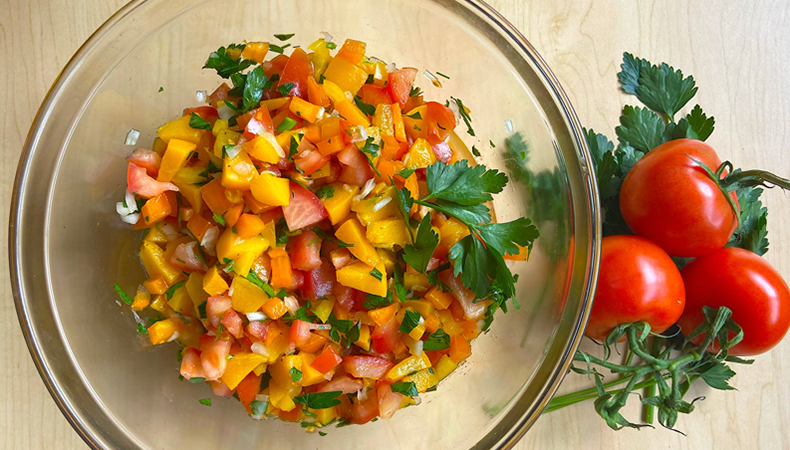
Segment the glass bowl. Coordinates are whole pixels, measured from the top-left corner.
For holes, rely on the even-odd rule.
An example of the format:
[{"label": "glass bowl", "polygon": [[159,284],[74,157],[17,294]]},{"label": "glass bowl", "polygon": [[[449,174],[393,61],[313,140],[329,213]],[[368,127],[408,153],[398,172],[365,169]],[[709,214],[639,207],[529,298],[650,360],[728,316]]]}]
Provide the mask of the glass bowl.
[{"label": "glass bowl", "polygon": [[[477,0],[347,0],[235,1],[136,0],[115,14],[79,49],[49,92],[31,129],[17,173],[10,224],[11,269],[18,316],[32,356],[43,379],[63,413],[90,447],[111,449],[214,448],[403,448],[509,448],[532,425],[564,376],[583,331],[595,285],[600,240],[599,213],[589,154],[576,115],[550,69],[522,35],[487,5]],[[251,420],[236,401],[215,399],[212,407],[201,406],[197,399],[212,396],[208,386],[179,381],[175,344],[152,347],[137,332],[129,308],[118,304],[113,282],[131,291],[145,277],[137,254],[141,235],[121,222],[114,209],[126,186],[124,157],[135,148],[124,144],[129,129],[141,130],[139,145],[150,147],[156,128],[195,102],[196,90],[212,90],[220,81],[212,71],[200,69],[211,51],[233,42],[271,40],[274,33],[297,33],[288,43],[306,46],[326,30],[338,42],[350,38],[366,41],[369,54],[388,62],[449,74],[440,90],[420,75],[417,82],[429,99],[461,98],[471,110],[476,138],[457,127],[466,144],[481,149],[480,162],[507,172],[512,181],[494,203],[499,221],[527,215],[537,222],[542,233],[527,263],[516,263],[519,308],[498,315],[490,331],[473,342],[473,355],[419,404],[396,413],[395,418],[361,426],[330,428],[327,436],[306,433],[295,423]],[[525,146],[505,145],[514,132],[519,134]]]}]

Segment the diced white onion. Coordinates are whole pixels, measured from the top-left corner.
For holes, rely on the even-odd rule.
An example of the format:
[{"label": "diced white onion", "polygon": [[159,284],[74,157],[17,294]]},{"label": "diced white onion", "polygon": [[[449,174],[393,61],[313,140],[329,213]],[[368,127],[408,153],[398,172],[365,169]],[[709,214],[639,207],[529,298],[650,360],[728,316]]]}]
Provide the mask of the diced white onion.
[{"label": "diced white onion", "polygon": [[455,117],[455,121],[456,125],[458,125],[462,119],[461,118],[460,111],[458,106],[456,102],[452,101],[450,102],[449,103],[449,108],[453,113]]},{"label": "diced white onion", "polygon": [[370,56],[369,59],[370,61],[374,63],[383,62],[382,60],[374,56]]},{"label": "diced white onion", "polygon": [[167,342],[172,342],[179,338],[180,335],[178,331],[175,331],[171,337],[169,338]]},{"label": "diced white onion", "polygon": [[133,194],[127,190],[125,193],[125,197],[124,201],[116,203],[116,211],[121,217],[122,221],[129,224],[135,224],[139,221],[140,215],[138,212],[137,204]]},{"label": "diced white onion", "polygon": [[414,396],[416,397],[411,397],[414,402],[415,405],[417,405],[421,404],[421,398],[418,396]]},{"label": "diced white onion", "polygon": [[273,134],[268,132],[263,132],[265,133],[260,134],[266,141],[270,143],[277,153],[280,158],[284,158],[286,155],[284,151],[278,142]]},{"label": "diced white onion", "polygon": [[285,304],[289,311],[293,314],[295,314],[299,308],[299,305],[297,300],[292,296],[286,296],[283,300]]},{"label": "diced white onion", "polygon": [[417,340],[414,346],[414,355],[417,356],[422,356],[423,352],[424,345],[424,341],[420,340]]},{"label": "diced white onion", "polygon": [[352,92],[346,91],[344,93],[346,97],[349,101],[354,101],[354,95],[350,93]]},{"label": "diced white onion", "polygon": [[226,153],[229,159],[233,159],[237,156],[238,156],[242,149],[240,145],[235,145],[226,149]]},{"label": "diced white onion", "polygon": [[365,184],[361,193],[354,197],[354,200],[358,200],[357,201],[365,199],[373,189],[375,186],[375,180],[371,177]]},{"label": "diced white onion", "polygon": [[326,111],[324,107],[321,107],[318,112],[316,122],[322,120],[325,116]]},{"label": "diced white onion", "polygon": [[245,130],[255,135],[259,135],[265,132],[265,127],[262,123],[255,119],[251,119],[248,123]]},{"label": "diced white onion", "polygon": [[367,389],[360,389],[357,393],[357,400],[358,400],[360,404],[365,402],[368,400],[368,396]]},{"label": "diced white onion", "polygon": [[207,99],[208,93],[207,95],[207,91],[203,90],[200,90],[196,91],[196,101],[200,103],[205,103]]},{"label": "diced white onion", "polygon": [[159,228],[165,235],[168,241],[172,241],[178,238],[180,234],[175,228],[175,227],[168,223],[159,223]]},{"label": "diced white onion", "polygon": [[384,197],[383,199],[379,201],[373,206],[372,210],[373,212],[377,212],[383,208],[392,201],[392,197]]},{"label": "diced white onion", "polygon": [[386,68],[389,73],[395,72],[397,69],[397,68],[394,62],[386,65]]},{"label": "diced white onion", "polygon": [[369,135],[365,127],[361,126],[357,126],[353,128],[351,140],[353,142],[360,142],[368,140]]},{"label": "diced white onion", "polygon": [[510,135],[514,133],[514,130],[512,122],[510,119],[506,119],[504,123],[507,134]]},{"label": "diced white onion", "polygon": [[122,221],[128,224],[135,224],[139,221],[140,217],[140,213],[133,213],[135,214],[131,214],[120,217]]},{"label": "diced white onion", "polygon": [[137,130],[132,128],[128,132],[125,138],[125,145],[132,146],[136,145],[140,136],[140,132]]},{"label": "diced white onion", "polygon": [[[228,291],[228,296],[232,297],[234,292],[234,287],[236,286],[232,283]],[[235,281],[235,276],[234,279]]]},{"label": "diced white onion", "polygon": [[324,38],[325,42],[329,43],[333,41],[333,36],[330,34],[326,32],[322,32],[319,34],[323,35],[323,40]]},{"label": "diced white onion", "polygon": [[439,79],[431,72],[427,70],[424,70],[423,73],[426,78],[435,86],[440,88],[443,86],[442,85]]},{"label": "diced white onion", "polygon": [[269,403],[269,395],[263,394],[257,394],[256,396],[256,400],[258,401],[265,402]]},{"label": "diced white onion", "polygon": [[264,343],[259,341],[255,341],[251,346],[251,351],[254,353],[264,356],[268,358],[270,354],[268,349]]},{"label": "diced white onion", "polygon": [[340,117],[340,113],[336,110],[332,110],[332,111],[329,116],[334,118],[338,118]]},{"label": "diced white onion", "polygon": [[265,313],[259,311],[255,311],[255,312],[246,313],[246,317],[250,322],[255,321],[264,321],[268,319],[268,318]]},{"label": "diced white onion", "polygon": [[202,240],[201,241],[201,245],[210,255],[214,256],[214,249],[219,233],[219,227],[212,227],[207,230]]},{"label": "diced white onion", "polygon": [[234,115],[234,111],[224,103],[223,103],[218,106],[217,110],[219,118],[219,119],[226,120],[233,116]]}]

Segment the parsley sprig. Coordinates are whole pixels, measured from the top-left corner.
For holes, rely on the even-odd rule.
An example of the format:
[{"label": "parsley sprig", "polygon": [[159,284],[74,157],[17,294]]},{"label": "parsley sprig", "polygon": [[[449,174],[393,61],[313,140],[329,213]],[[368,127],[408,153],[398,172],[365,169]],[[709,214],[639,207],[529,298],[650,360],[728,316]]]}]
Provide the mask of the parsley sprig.
[{"label": "parsley sprig", "polygon": [[531,248],[535,239],[539,236],[538,230],[529,219],[523,217],[507,223],[491,223],[490,209],[484,204],[493,199],[492,194],[501,192],[508,181],[506,175],[482,165],[469,167],[467,161],[463,160],[450,164],[437,162],[426,168],[426,176],[428,196],[414,200],[407,189],[403,188],[399,199],[407,216],[413,205],[418,204],[455,218],[464,224],[470,231],[470,235],[462,239],[451,248],[448,256],[452,263],[455,275],[460,277],[463,284],[475,293],[477,297],[483,299],[499,291],[507,299],[515,297],[515,280],[503,258],[503,254],[517,254],[520,246]]}]

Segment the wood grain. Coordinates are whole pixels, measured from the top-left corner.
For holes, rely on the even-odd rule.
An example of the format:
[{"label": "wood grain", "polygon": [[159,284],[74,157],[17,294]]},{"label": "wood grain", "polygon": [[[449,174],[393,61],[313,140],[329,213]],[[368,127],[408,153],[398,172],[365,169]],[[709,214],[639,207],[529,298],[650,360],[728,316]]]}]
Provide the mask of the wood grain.
[{"label": "wood grain", "polygon": [[[749,1],[705,2],[673,0],[648,1],[578,0],[547,1],[491,0],[491,4],[516,25],[541,53],[564,86],[583,124],[613,137],[621,106],[634,100],[618,93],[616,75],[623,50],[656,61],[665,61],[693,75],[701,88],[696,99],[717,121],[717,130],[709,142],[737,166],[769,168],[778,173],[790,174],[790,153],[783,148],[790,139],[790,37],[790,4],[780,1]],[[682,417],[677,426],[689,436],[662,429],[610,431],[597,416],[589,402],[544,415],[517,447],[521,449],[609,448],[783,448],[790,440],[790,400],[785,386],[790,384],[790,342],[785,342],[750,366],[741,368],[735,382],[738,392],[712,392],[701,387],[696,393],[707,397],[690,416]],[[82,42],[124,2],[120,0],[1,0],[0,5],[0,98],[4,98],[0,155],[0,211],[9,211],[13,180],[22,145],[38,107],[54,79]],[[0,295],[4,299],[0,307],[0,449],[81,449],[86,447],[57,410],[34,368],[18,326],[8,275],[6,212],[0,219]],[[787,194],[775,191],[767,194],[772,248],[767,258],[785,277],[790,279],[790,201]],[[560,391],[567,392],[591,384],[585,377],[569,376]],[[628,410],[634,419],[639,412]]]}]

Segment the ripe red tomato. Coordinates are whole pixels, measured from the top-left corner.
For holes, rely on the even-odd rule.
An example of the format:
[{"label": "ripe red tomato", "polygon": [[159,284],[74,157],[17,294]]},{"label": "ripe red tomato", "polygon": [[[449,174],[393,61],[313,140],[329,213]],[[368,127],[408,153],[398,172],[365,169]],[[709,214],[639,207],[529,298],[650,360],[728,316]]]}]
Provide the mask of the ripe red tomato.
[{"label": "ripe red tomato", "polygon": [[412,68],[404,68],[388,74],[387,88],[393,101],[400,103],[401,106],[404,106],[409,97],[410,90],[419,70]]},{"label": "ripe red tomato", "polygon": [[288,205],[282,207],[284,217],[290,230],[293,231],[312,225],[326,218],[328,214],[320,199],[311,192],[298,184],[291,182],[290,185],[291,197]]},{"label": "ripe red tomato", "polygon": [[632,322],[645,321],[649,323],[652,331],[661,333],[674,324],[683,312],[685,301],[683,281],[677,268],[669,256],[659,247],[646,239],[636,236],[609,236],[602,240],[601,262],[597,286],[592,309],[587,325],[585,334],[593,339],[602,340],[618,325]]},{"label": "ripe red tomato", "polygon": [[289,94],[303,99],[307,99],[307,78],[312,77],[314,71],[312,62],[304,50],[300,48],[296,48],[291,55],[283,69],[278,88],[290,83],[294,84]]},{"label": "ripe red tomato", "polygon": [[321,242],[316,233],[310,230],[307,230],[295,237],[292,243],[291,250],[291,260],[293,268],[305,271],[311,271],[318,268],[322,263],[320,256]]},{"label": "ripe red tomato", "polygon": [[[690,139],[679,139],[662,144],[651,151],[634,165],[623,182],[620,194],[620,206],[623,217],[633,232],[654,242],[672,256],[693,257],[712,253],[725,245],[737,226],[737,217],[725,196],[702,168],[691,157],[704,163],[714,172],[721,163],[714,149],[702,141]],[[730,193],[734,200],[736,194]]]},{"label": "ripe red tomato", "polygon": [[724,306],[732,310],[734,321],[740,325],[744,332],[744,339],[729,351],[733,355],[753,355],[765,352],[775,346],[785,335],[790,327],[790,289],[787,284],[768,262],[750,251],[738,248],[725,247],[715,252],[696,259],[687,265],[681,272],[686,288],[686,308],[678,323],[684,333],[689,333],[704,321],[703,306],[716,307]]}]

